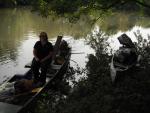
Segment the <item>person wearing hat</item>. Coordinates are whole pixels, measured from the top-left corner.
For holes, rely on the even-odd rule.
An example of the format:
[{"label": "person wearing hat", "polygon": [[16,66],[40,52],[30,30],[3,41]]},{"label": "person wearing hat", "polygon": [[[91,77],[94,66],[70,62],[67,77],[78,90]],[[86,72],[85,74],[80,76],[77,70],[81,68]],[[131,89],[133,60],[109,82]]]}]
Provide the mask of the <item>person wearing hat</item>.
[{"label": "person wearing hat", "polygon": [[[34,46],[33,51],[34,58],[33,58],[31,67],[34,77],[34,82],[36,83],[40,83],[41,86],[45,84],[46,80],[46,77],[47,69],[51,62],[52,61],[53,49],[52,43],[48,41],[48,37],[46,32],[41,32],[39,36],[39,41],[36,42]],[[41,68],[41,73],[39,73],[39,69]]]}]

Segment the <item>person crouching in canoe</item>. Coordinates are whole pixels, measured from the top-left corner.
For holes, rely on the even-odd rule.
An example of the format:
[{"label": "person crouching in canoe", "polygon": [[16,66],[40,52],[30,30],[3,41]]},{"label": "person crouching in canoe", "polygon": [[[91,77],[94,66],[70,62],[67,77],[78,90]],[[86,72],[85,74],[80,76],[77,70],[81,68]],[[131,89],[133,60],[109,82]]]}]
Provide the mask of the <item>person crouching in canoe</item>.
[{"label": "person crouching in canoe", "polygon": [[[39,36],[40,40],[35,43],[33,51],[34,59],[33,57],[31,68],[33,72],[34,78],[34,83],[37,84],[39,85],[37,86],[41,86],[45,84],[46,82],[46,77],[47,69],[52,60],[53,51],[53,47],[51,42],[48,41],[48,37],[46,32],[41,32]],[[39,73],[39,69],[41,69],[41,73]]]}]

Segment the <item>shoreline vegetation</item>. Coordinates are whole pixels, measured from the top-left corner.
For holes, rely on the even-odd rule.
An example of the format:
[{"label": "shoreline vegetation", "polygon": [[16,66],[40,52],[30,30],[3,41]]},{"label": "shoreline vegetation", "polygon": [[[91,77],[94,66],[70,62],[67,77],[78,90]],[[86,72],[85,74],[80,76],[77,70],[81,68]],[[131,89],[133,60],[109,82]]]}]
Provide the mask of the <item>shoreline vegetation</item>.
[{"label": "shoreline vegetation", "polygon": [[[143,57],[141,63],[140,61],[141,68],[137,68],[133,67],[127,71],[118,73],[115,83],[112,83],[110,75],[110,71],[109,64],[111,59],[111,55],[106,51],[109,46],[106,41],[109,37],[104,33],[102,31],[98,31],[96,34],[92,34],[88,36],[86,42],[94,49],[95,53],[88,55],[88,60],[84,71],[79,68],[77,70],[73,70],[73,67],[69,69],[70,72],[64,77],[63,81],[56,82],[53,88],[41,95],[41,98],[37,102],[33,104],[33,109],[28,111],[32,113],[50,113],[48,112],[55,113],[147,113],[149,112],[150,96],[149,97],[150,89],[150,78],[149,73],[150,75],[149,55],[150,51],[149,50],[150,39],[147,40],[143,39],[143,36],[137,32],[135,35],[138,41],[136,46],[139,53]],[[73,87],[70,86],[68,82],[70,80],[74,80],[75,73],[82,74],[80,73],[85,73],[86,77],[81,77],[78,82],[73,81]]]},{"label": "shoreline vegetation", "polygon": [[112,14],[115,12],[125,12],[123,13],[133,12],[137,13],[142,16],[150,16],[150,3],[149,1],[139,0],[112,0],[107,1],[103,0],[93,0],[95,1],[89,0],[31,0],[8,0],[4,1],[0,0],[0,8],[9,8],[26,7],[30,7],[31,11],[34,12],[38,13],[40,16],[44,17],[48,17],[49,15],[53,16],[62,17],[66,18],[70,23],[75,23],[80,19],[82,15],[88,15],[90,16],[92,20],[90,24],[93,26],[96,22],[100,20],[104,17]]},{"label": "shoreline vegetation", "polygon": [[[138,42],[137,45],[138,52],[142,55],[141,69],[131,69],[124,73],[119,73],[120,76],[118,76],[115,84],[112,84],[110,76],[110,70],[109,66],[111,55],[106,52],[109,45],[106,43],[106,39],[110,37],[101,31],[98,31],[95,35],[93,34],[89,35],[87,42],[95,51],[95,54],[88,55],[88,60],[86,66],[86,73],[84,70],[86,77],[81,78],[78,82],[74,81],[74,77],[75,73],[82,74],[80,69],[74,70],[72,66],[67,74],[61,82],[59,81],[55,83],[54,87],[47,92],[43,93],[40,100],[33,104],[33,110],[27,110],[33,113],[149,113],[150,95],[150,75],[149,77],[150,72],[149,68],[150,68],[149,62],[150,56],[150,39],[145,40],[141,34],[136,34]],[[35,11],[39,12],[45,16],[55,13],[58,15],[63,15],[68,16],[72,15],[78,18],[82,13],[86,14],[91,12],[91,10],[97,10],[105,14],[106,12],[110,11],[120,10],[124,11],[139,10],[139,12],[149,15],[148,11],[150,10],[150,3],[143,0],[99,0],[95,0],[95,2],[88,0],[48,0],[33,0],[32,4],[29,0],[23,3],[16,0],[10,2],[3,2],[7,4],[5,5],[1,1],[0,4],[1,6],[19,6],[30,5],[34,7]],[[72,80],[74,85],[72,88],[67,81]],[[20,0],[21,1],[25,0]]]},{"label": "shoreline vegetation", "polygon": [[84,14],[91,13],[91,11],[97,11],[105,13],[110,11],[138,11],[148,14],[148,10],[150,10],[150,3],[149,1],[141,0],[116,0],[110,1],[112,0],[107,1],[103,0],[96,0],[92,1],[88,0],[75,0],[77,1],[71,0],[31,0],[6,0],[4,1],[0,0],[0,8],[18,7],[25,6],[29,6],[33,7],[34,10],[41,13],[43,16],[47,16],[53,13],[57,14],[58,15],[62,15],[64,16],[69,14],[70,15],[79,16],[80,14]]}]

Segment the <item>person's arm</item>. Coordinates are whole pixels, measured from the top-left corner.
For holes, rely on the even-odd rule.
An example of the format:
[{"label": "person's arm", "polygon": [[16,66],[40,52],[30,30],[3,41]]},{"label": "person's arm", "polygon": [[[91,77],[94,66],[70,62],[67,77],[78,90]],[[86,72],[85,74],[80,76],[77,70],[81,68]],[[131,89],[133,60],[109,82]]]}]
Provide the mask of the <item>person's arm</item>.
[{"label": "person's arm", "polygon": [[34,47],[33,52],[33,54],[36,61],[39,61],[39,58],[37,56],[37,51]]},{"label": "person's arm", "polygon": [[40,62],[43,62],[52,57],[53,53],[51,50],[48,55],[41,60]]}]

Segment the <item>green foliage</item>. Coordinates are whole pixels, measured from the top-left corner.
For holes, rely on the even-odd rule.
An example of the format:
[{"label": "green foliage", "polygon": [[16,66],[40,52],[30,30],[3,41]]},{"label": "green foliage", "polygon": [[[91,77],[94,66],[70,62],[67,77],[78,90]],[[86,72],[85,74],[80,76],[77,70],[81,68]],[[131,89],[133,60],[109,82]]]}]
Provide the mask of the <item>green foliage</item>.
[{"label": "green foliage", "polygon": [[16,0],[6,0],[4,1],[0,0],[0,5],[5,7],[10,6],[16,5],[17,4]]},{"label": "green foliage", "polygon": [[149,54],[149,49],[150,40],[145,40],[140,33],[140,32],[135,33],[135,37],[136,36],[138,41],[137,44],[137,48],[139,52],[143,57],[143,58],[140,64],[142,66],[139,68],[133,67],[133,68],[128,70],[128,71],[118,73],[116,81],[112,84],[110,79],[109,68],[109,56],[105,49],[107,44],[105,45],[106,41],[103,38],[107,36],[100,32],[95,35],[91,35],[88,39],[90,45],[91,43],[91,47],[95,49],[96,53],[96,55],[89,55],[89,60],[87,63],[87,78],[83,78],[77,83],[73,89],[73,91],[66,100],[63,108],[65,109],[62,113],[96,113],[130,113],[148,113],[149,109],[148,105],[150,104],[149,95],[150,87],[150,77],[149,75],[150,71],[149,69],[150,67],[148,62],[150,57]]},{"label": "green foliage", "polygon": [[149,74],[150,72],[149,67],[150,69],[149,61],[150,55],[149,57],[150,52],[149,49],[150,40],[148,39],[144,39],[140,32],[139,31],[134,33],[138,41],[136,44],[137,50],[138,50],[138,54],[142,55],[142,59],[140,63],[140,67],[139,68],[135,67],[132,68],[127,71],[118,73],[116,80],[116,83],[113,85],[115,86],[113,90],[114,96],[115,96],[113,104],[113,110],[112,108],[113,113],[117,112],[120,113],[144,113],[149,112],[148,106],[150,103],[149,98],[150,98],[149,94],[150,86],[149,88],[150,82],[150,78]]},{"label": "green foliage", "polygon": [[[93,9],[95,10],[99,10],[107,12],[110,9],[117,8],[117,7],[125,4],[129,4],[131,3],[132,5],[129,5],[133,7],[133,4],[132,4],[133,2],[135,6],[140,5],[145,6],[143,7],[147,7],[149,6],[148,2],[143,1],[139,0],[112,0],[114,1],[110,0],[105,1],[107,0],[38,0],[39,1],[35,1],[36,7],[39,7],[40,8],[42,3],[47,3],[50,10],[51,11],[52,11],[59,15],[70,14],[74,14],[76,12],[85,12]],[[40,4],[37,5],[36,3],[38,2],[40,1]]]},{"label": "green foliage", "polygon": [[0,6],[3,7],[13,7],[21,5],[23,6],[26,5],[31,5],[32,1],[30,0],[0,0]]},{"label": "green foliage", "polygon": [[88,57],[88,61],[86,65],[86,77],[81,78],[78,82],[75,82],[74,86],[70,87],[67,81],[72,78],[68,76],[71,74],[80,73],[81,71],[71,69],[69,74],[64,77],[63,81],[56,82],[55,87],[42,95],[40,100],[37,103],[33,112],[34,113],[50,113],[48,112],[55,113],[149,113],[150,95],[149,97],[150,89],[150,75],[149,77],[150,72],[149,68],[150,68],[149,62],[150,56],[150,38],[144,39],[140,32],[138,31],[134,33],[138,41],[137,40],[136,46],[139,54],[143,57],[140,63],[140,67],[134,67],[126,71],[117,73],[117,77],[114,83],[111,82],[109,66],[110,58],[110,53],[108,53],[108,49],[109,45],[107,42],[108,36],[101,31],[97,31],[88,36],[86,42],[95,50],[95,54],[90,54]]},{"label": "green foliage", "polygon": [[134,67],[133,68],[123,72],[117,73],[117,77],[115,83],[112,84],[109,72],[109,68],[110,56],[106,48],[109,46],[106,42],[106,39],[107,35],[100,31],[95,33],[91,35],[89,35],[87,41],[95,51],[97,53],[94,55],[92,54],[88,56],[89,61],[88,61],[86,66],[87,72],[87,77],[83,78],[80,79],[74,86],[71,91],[66,97],[67,98],[61,98],[60,101],[57,101],[57,106],[55,103],[55,111],[51,112],[53,113],[60,113],[58,112],[65,113],[147,113],[149,112],[150,96],[149,97],[150,89],[150,75],[149,77],[150,72],[149,68],[150,68],[149,62],[150,54],[149,56],[150,51],[149,44],[150,44],[150,40],[148,39],[144,39],[140,33],[141,32],[136,32],[134,33],[137,38],[138,42],[136,44],[138,52],[143,56],[143,58],[140,63],[140,68]]},{"label": "green foliage", "polygon": [[98,19],[94,19],[97,21],[102,15],[102,14],[106,14],[106,13],[111,11],[112,10],[133,10],[140,10],[148,12],[150,7],[150,3],[148,1],[142,0],[104,0],[7,0],[3,1],[1,0],[0,2],[0,6],[6,7],[13,6],[25,5],[29,5],[33,6],[33,10],[34,10],[40,13],[42,16],[47,17],[48,15],[55,14],[58,16],[61,16],[69,18],[70,22],[74,22],[78,20],[82,14],[91,14],[92,11],[99,11],[101,14],[96,17]]}]

